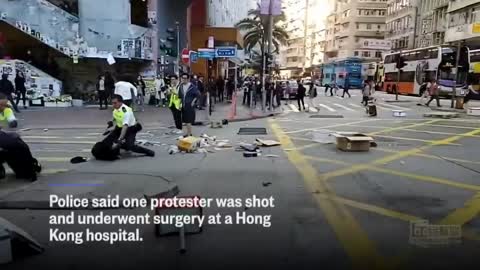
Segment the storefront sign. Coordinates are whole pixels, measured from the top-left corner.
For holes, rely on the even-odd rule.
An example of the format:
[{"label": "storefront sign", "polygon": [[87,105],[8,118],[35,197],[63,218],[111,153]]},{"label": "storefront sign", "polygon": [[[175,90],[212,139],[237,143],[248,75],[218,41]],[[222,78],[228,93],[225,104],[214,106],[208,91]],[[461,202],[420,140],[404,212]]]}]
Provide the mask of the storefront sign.
[{"label": "storefront sign", "polygon": [[215,58],[215,49],[205,48],[200,48],[202,49],[198,49],[198,58],[211,59]]},{"label": "storefront sign", "polygon": [[217,47],[215,50],[215,56],[221,58],[227,58],[236,57],[237,53],[237,49],[234,47]]}]

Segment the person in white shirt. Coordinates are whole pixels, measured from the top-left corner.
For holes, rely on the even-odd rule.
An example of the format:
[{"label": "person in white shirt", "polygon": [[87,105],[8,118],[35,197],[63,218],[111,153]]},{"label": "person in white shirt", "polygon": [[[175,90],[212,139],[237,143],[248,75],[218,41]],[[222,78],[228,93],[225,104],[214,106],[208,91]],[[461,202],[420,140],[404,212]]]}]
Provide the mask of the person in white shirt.
[{"label": "person in white shirt", "polygon": [[115,89],[114,94],[116,95],[120,95],[123,99],[123,103],[129,107],[133,105],[134,99],[137,96],[138,92],[137,88],[132,84],[128,82],[124,81],[120,81],[115,84]]},{"label": "person in white shirt", "polygon": [[166,95],[165,91],[166,85],[164,80],[161,76],[159,74],[155,80],[155,85],[157,104],[157,108],[161,103],[165,108],[166,99]]},{"label": "person in white shirt", "polygon": [[[108,95],[105,86],[105,76],[101,75],[103,76],[100,76],[96,86],[100,105],[100,110],[108,109]],[[105,108],[103,108],[103,105],[105,105]]]}]

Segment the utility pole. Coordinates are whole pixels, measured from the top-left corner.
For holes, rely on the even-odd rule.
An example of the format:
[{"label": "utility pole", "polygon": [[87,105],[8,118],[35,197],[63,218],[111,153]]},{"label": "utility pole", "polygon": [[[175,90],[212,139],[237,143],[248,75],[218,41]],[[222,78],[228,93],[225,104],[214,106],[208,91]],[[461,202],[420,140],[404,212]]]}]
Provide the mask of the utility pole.
[{"label": "utility pole", "polygon": [[177,71],[176,73],[179,78],[180,76],[180,42],[180,25],[178,21],[175,22],[176,27],[177,35],[176,34],[177,38]]},{"label": "utility pole", "polygon": [[[272,38],[273,26],[273,18],[272,14],[273,0],[269,0],[269,9],[268,16],[269,22],[268,22],[266,34],[268,35],[266,43],[269,43],[267,44],[263,44],[263,52],[264,52],[262,56],[263,60],[262,81],[262,110],[265,114],[266,110],[266,77],[268,75],[267,66],[267,56],[271,51],[271,45],[273,37]],[[265,46],[266,45],[269,47],[265,48]],[[264,33],[265,35],[265,30]]]},{"label": "utility pole", "polygon": [[454,83],[452,89],[451,108],[454,108],[455,106],[456,94],[456,88],[457,82],[459,78],[459,68],[460,56],[461,46],[461,42],[460,40],[457,44],[456,58],[455,67],[455,78]]}]

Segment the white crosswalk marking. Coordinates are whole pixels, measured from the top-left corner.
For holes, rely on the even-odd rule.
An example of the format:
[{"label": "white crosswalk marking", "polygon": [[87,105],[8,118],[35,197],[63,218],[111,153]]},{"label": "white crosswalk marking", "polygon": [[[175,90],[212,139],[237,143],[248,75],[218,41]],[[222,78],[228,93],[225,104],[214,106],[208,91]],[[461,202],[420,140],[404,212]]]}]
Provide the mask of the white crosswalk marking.
[{"label": "white crosswalk marking", "polygon": [[336,110],[326,105],[320,103],[319,106],[320,106],[330,111],[331,112],[335,112]]},{"label": "white crosswalk marking", "polygon": [[382,106],[391,107],[397,110],[404,110],[408,111],[411,110],[411,109],[403,107],[390,104],[384,103],[380,103]]},{"label": "white crosswalk marking", "polygon": [[351,103],[347,104],[353,107],[360,108],[363,106]]},{"label": "white crosswalk marking", "polygon": [[344,109],[350,111],[354,111],[354,110],[350,108],[343,105],[342,105],[335,103],[333,105]]},{"label": "white crosswalk marking", "polygon": [[289,104],[290,109],[295,112],[299,112],[298,108],[294,105],[293,104]]}]

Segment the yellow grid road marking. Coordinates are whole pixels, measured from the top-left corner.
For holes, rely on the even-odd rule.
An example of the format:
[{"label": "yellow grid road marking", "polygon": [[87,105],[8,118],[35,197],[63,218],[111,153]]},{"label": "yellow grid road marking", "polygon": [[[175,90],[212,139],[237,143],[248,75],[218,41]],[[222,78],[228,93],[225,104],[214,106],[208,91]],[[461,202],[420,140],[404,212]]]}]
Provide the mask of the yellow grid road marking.
[{"label": "yellow grid road marking", "polygon": [[480,193],[477,193],[475,196],[465,203],[465,206],[462,208],[456,209],[453,213],[449,214],[446,218],[442,219],[439,224],[444,225],[463,225],[470,221],[477,216],[480,212]]},{"label": "yellow grid road marking", "polygon": [[383,260],[378,254],[374,245],[369,239],[367,235],[344,205],[337,203],[329,198],[334,194],[328,183],[318,177],[315,167],[314,169],[307,160],[299,151],[295,150],[295,146],[289,138],[274,121],[270,121],[272,130],[280,142],[283,148],[294,149],[286,152],[288,158],[302,176],[309,191],[313,193],[325,194],[321,196],[314,196],[318,206],[323,212],[327,220],[332,227],[353,263],[354,269],[380,269],[385,267]]},{"label": "yellow grid road marking", "polygon": [[367,119],[369,120],[358,121],[346,123],[338,124],[327,126],[322,126],[305,129],[289,131],[282,131],[283,133],[288,134],[292,134],[299,133],[307,131],[313,131],[321,129],[325,129],[332,128],[336,127],[347,126],[351,124],[357,124],[375,121],[381,121],[378,119]]},{"label": "yellow grid road marking", "polygon": [[[432,140],[428,140],[413,138],[401,137],[395,136],[377,135],[372,135],[375,137],[383,138],[400,140],[411,141],[415,141],[427,143],[433,143],[436,141]],[[461,146],[461,144],[450,143],[446,143],[446,145],[459,146]]]},{"label": "yellow grid road marking", "polygon": [[401,130],[407,128],[411,128],[418,127],[426,125],[435,123],[441,121],[439,120],[432,120],[424,122],[413,124],[412,125],[393,127],[387,128],[386,129],[375,132],[370,133],[367,135],[372,136],[374,136],[379,134],[386,133],[394,131]]},{"label": "yellow grid road marking", "polygon": [[[480,165],[480,161],[474,161],[459,159],[448,157],[431,155],[429,154],[425,154],[417,153],[419,154],[415,154],[412,156],[422,157],[439,160],[444,160],[457,162],[464,163],[468,163],[473,164]],[[395,153],[399,151],[389,149],[381,148],[375,147],[377,148],[370,148],[373,149],[375,151],[379,151],[389,153]]]},{"label": "yellow grid road marking", "polygon": [[[403,129],[402,130],[402,131],[406,131],[418,133],[430,134],[447,135],[458,135],[459,133],[446,132],[442,132],[425,130],[419,130],[407,128]],[[349,126],[356,127],[366,128],[377,129],[388,129],[388,127],[384,126],[377,126],[359,125],[351,125]],[[480,136],[478,135],[473,135],[471,136],[468,137],[480,138]]]}]

